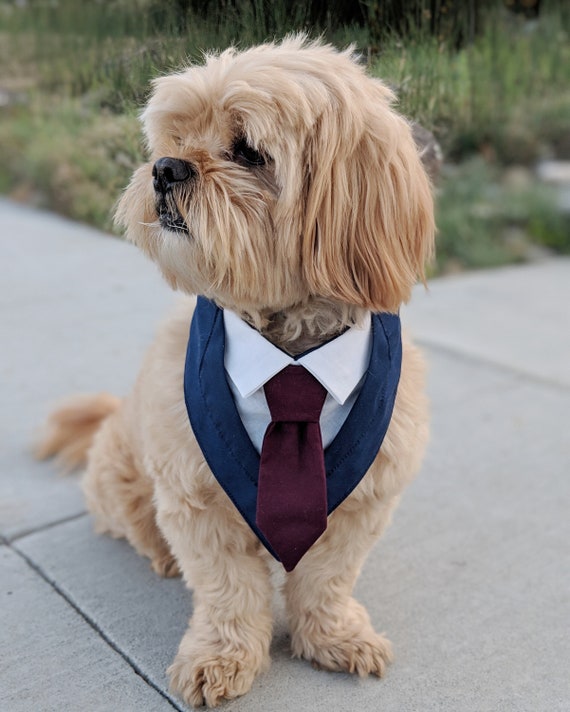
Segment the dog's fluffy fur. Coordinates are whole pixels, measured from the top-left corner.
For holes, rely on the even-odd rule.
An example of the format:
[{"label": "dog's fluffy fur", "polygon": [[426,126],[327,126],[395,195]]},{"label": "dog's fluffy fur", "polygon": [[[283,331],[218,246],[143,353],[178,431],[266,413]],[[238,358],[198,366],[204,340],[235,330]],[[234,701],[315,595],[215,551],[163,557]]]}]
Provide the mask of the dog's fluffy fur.
[{"label": "dog's fluffy fur", "polygon": [[[159,79],[142,118],[151,160],[136,171],[116,213],[131,239],[158,264],[170,285],[190,295],[201,294],[237,312],[274,343],[294,354],[316,345],[357,321],[366,310],[395,312],[406,301],[432,250],[434,229],[431,190],[406,121],[392,109],[392,92],[379,81],[368,77],[350,53],[294,37],[279,43],[207,57],[204,64]],[[161,575],[181,574],[194,591],[194,613],[169,672],[173,688],[191,705],[211,704],[246,693],[257,674],[268,666],[272,627],[269,555],[212,476],[192,432],[184,404],[182,381],[188,332],[194,301],[188,298],[161,330],[145,361],[132,393],[121,402],[106,395],[72,401],[53,415],[39,454],[67,453],[75,463],[89,449],[84,492],[99,531],[127,538]],[[405,340],[401,376],[393,416],[379,455],[354,492],[330,515],[327,530],[286,578],[283,586],[294,653],[324,668],[381,676],[391,655],[389,642],[373,630],[366,610],[350,595],[364,559],[389,520],[400,493],[418,469],[427,439],[428,423],[421,356],[411,344]],[[176,186],[165,202],[153,191],[152,166],[161,157],[181,158],[193,167],[192,177]]]}]

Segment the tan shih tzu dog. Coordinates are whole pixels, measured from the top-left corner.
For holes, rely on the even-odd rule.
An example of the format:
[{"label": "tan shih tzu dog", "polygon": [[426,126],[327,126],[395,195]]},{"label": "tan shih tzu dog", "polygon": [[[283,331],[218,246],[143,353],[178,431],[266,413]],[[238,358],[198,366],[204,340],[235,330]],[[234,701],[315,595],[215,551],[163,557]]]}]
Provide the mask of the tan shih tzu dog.
[{"label": "tan shih tzu dog", "polygon": [[[52,415],[39,454],[59,454],[75,464],[87,457],[84,491],[98,531],[128,539],[162,576],[180,573],[194,592],[194,613],[169,672],[173,689],[192,705],[214,705],[247,692],[258,673],[268,668],[272,623],[271,560],[280,558],[287,571],[283,587],[294,653],[325,669],[382,675],[391,657],[390,642],[374,631],[365,608],[350,595],[365,557],[386,526],[400,494],[419,468],[429,430],[421,355],[408,341],[400,339],[398,312],[432,252],[434,231],[432,196],[408,123],[392,109],[393,94],[381,81],[368,77],[352,55],[298,36],[241,52],[232,49],[206,58],[205,63],[156,80],[152,96],[142,116],[150,158],[134,175],[120,202],[116,216],[130,239],[157,263],[171,286],[191,296],[163,327],[148,354],[132,393],[122,401],[106,395],[76,398]],[[271,524],[282,518],[292,540],[312,516],[312,499],[301,515],[274,498],[267,526],[257,519],[256,502],[262,431],[271,418],[259,383],[248,415],[250,394],[240,388],[240,374],[229,373],[228,351],[240,352],[249,378],[263,370],[259,354],[268,347],[289,363],[305,365],[328,391],[321,419],[326,494],[325,518],[296,555],[272,543]],[[352,371],[349,390],[339,397],[334,381]],[[320,359],[332,374],[332,388],[313,364]],[[293,460],[281,459],[281,467],[295,479]],[[244,347],[241,336],[264,342]]]}]

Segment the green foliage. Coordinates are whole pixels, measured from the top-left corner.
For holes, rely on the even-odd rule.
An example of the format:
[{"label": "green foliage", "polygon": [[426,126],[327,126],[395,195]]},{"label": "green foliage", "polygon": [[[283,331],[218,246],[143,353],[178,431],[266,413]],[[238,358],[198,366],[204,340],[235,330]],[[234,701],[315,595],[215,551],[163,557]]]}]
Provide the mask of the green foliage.
[{"label": "green foliage", "polygon": [[[475,2],[478,25],[466,40],[458,14],[435,25],[428,14],[397,18],[373,33],[348,0],[336,3],[339,13],[335,19],[324,0],[301,3],[290,0],[119,0],[29,0],[24,4],[0,0],[0,100],[4,91],[9,99],[0,105],[0,190],[110,230],[112,207],[142,154],[136,113],[147,97],[150,79],[200,57],[203,50],[249,45],[299,29],[343,47],[353,42],[368,62],[370,71],[388,81],[396,90],[402,111],[436,133],[447,159],[463,162],[451,176],[445,174],[438,191],[438,270],[492,265],[526,258],[531,241],[570,253],[570,228],[558,211],[550,190],[535,184],[515,189],[502,183],[497,165],[532,164],[545,153],[570,159],[570,44],[570,7],[562,0],[543,0],[541,21],[529,25],[501,9],[499,0]],[[361,2],[358,12],[395,11],[404,4]],[[442,0],[437,7],[462,5],[456,0]],[[414,0],[414,7],[424,6],[428,0]],[[480,12],[483,7],[492,8],[485,18]],[[486,158],[464,161],[474,154]]]},{"label": "green foliage", "polygon": [[522,178],[509,183],[509,173],[502,175],[500,171],[479,157],[447,169],[437,192],[437,271],[442,272],[470,267],[480,268],[499,265],[526,259],[535,243],[564,252],[570,252],[570,221],[558,209],[553,189],[538,182],[529,171],[521,171]]},{"label": "green foliage", "polygon": [[72,102],[65,102],[57,106],[36,105],[33,112],[20,107],[12,111],[11,120],[0,123],[0,147],[3,157],[0,167],[0,187],[22,199],[30,199],[39,206],[46,207],[73,218],[108,230],[112,229],[112,208],[135,168],[142,160],[140,129],[135,115],[113,116],[109,113],[97,114]]},{"label": "green foliage", "polygon": [[486,30],[470,45],[457,52],[427,33],[414,33],[404,42],[397,40],[390,43],[371,68],[373,72],[391,82],[397,91],[402,111],[432,129],[441,140],[447,156],[456,159],[490,147],[496,159],[505,163],[517,162],[530,163],[539,156],[543,141],[558,140],[568,131],[570,111],[570,93],[568,82],[570,67],[570,46],[567,35],[569,28],[568,17],[556,11],[542,18],[539,24],[529,28],[503,13],[496,12],[489,19]]}]

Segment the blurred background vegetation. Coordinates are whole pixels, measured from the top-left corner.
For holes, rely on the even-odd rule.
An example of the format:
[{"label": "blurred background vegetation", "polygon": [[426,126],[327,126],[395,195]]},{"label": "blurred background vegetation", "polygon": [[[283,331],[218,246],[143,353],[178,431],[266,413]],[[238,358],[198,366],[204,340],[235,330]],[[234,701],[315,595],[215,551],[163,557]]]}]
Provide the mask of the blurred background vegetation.
[{"label": "blurred background vegetation", "polygon": [[113,205],[137,164],[144,158],[137,113],[148,94],[150,79],[190,61],[199,61],[204,50],[224,48],[232,44],[244,47],[300,29],[343,47],[353,43],[371,72],[387,81],[397,92],[400,110],[432,132],[441,147],[444,160],[436,186],[439,231],[437,273],[531,259],[551,251],[570,252],[570,175],[570,3],[565,0],[312,0],[90,0],[0,0],[0,192],[110,230]]}]

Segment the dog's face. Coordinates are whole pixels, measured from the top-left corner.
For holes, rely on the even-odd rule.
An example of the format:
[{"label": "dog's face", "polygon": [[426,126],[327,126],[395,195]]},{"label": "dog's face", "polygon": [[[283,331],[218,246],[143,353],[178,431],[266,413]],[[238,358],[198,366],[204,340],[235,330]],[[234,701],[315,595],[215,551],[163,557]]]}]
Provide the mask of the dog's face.
[{"label": "dog's face", "polygon": [[434,229],[431,191],[406,121],[391,109],[392,94],[381,82],[368,77],[349,54],[293,37],[278,45],[265,45],[240,53],[232,50],[207,58],[205,64],[155,80],[152,98],[142,116],[151,160],[136,171],[119,205],[116,219],[127,228],[127,235],[158,263],[169,283],[185,292],[202,294],[239,311],[282,310],[316,297],[379,311],[394,311],[406,300],[432,249]]}]

